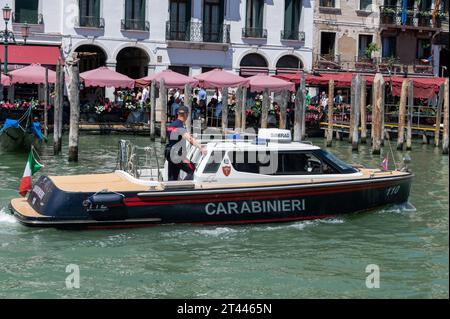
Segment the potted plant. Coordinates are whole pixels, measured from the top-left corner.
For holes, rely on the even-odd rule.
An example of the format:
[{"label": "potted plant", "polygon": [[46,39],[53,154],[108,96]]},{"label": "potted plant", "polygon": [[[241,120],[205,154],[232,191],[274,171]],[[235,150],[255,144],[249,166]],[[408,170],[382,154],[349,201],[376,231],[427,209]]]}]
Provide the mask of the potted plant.
[{"label": "potted plant", "polygon": [[430,26],[430,22],[431,14],[429,11],[419,11],[417,15],[418,21],[418,25],[421,26]]},{"label": "potted plant", "polygon": [[396,11],[395,8],[389,7],[383,7],[381,11],[381,16],[383,25],[384,24],[394,24],[395,20]]},{"label": "potted plant", "polygon": [[373,59],[373,53],[378,51],[379,49],[376,43],[373,42],[369,44],[365,50],[365,54],[368,59]]},{"label": "potted plant", "polygon": [[442,21],[446,19],[446,13],[442,12],[443,11],[438,11],[435,18],[435,26],[433,27],[439,28],[441,27]]}]

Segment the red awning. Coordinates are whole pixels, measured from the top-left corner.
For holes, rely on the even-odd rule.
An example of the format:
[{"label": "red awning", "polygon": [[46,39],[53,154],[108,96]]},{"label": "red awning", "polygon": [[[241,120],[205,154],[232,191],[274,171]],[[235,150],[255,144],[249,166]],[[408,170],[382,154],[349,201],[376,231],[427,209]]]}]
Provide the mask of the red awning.
[{"label": "red awning", "polygon": [[[31,64],[52,65],[56,65],[57,61],[60,57],[60,48],[55,46],[46,46],[24,45],[8,45],[8,64]],[[3,63],[4,55],[4,45],[0,45],[0,58]]]}]

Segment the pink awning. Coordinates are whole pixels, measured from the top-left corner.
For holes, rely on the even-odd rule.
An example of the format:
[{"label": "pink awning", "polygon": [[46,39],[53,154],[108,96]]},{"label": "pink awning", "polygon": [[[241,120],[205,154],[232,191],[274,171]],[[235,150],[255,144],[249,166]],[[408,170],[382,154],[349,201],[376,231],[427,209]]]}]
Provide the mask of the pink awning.
[{"label": "pink awning", "polygon": [[214,69],[212,70],[193,77],[199,81],[199,84],[205,88],[216,88],[233,87],[237,87],[241,85],[245,87],[249,87],[249,80],[233,73],[219,69]]},{"label": "pink awning", "polygon": [[83,80],[86,87],[103,87],[126,88],[133,88],[135,81],[127,76],[109,69],[110,68],[105,67],[101,67],[96,69],[84,72],[80,74],[80,78]]},{"label": "pink awning", "polygon": [[[8,80],[5,75],[2,74],[2,84],[6,86],[13,84],[19,83],[30,84],[45,84],[45,77],[46,69],[40,65],[34,64],[15,70],[9,72],[8,76]],[[52,71],[53,70],[48,70],[48,83],[55,83],[56,79],[56,72]]]},{"label": "pink awning", "polygon": [[151,83],[151,81],[155,80],[158,87],[161,79],[164,79],[166,88],[184,88],[185,84],[189,84],[194,87],[198,85],[198,80],[173,71],[168,69],[137,80],[136,81],[136,86],[143,86],[147,85]]},{"label": "pink awning", "polygon": [[250,86],[250,90],[254,92],[259,92],[265,90],[263,89],[268,89],[272,92],[276,92],[284,90],[295,91],[295,84],[278,78],[269,76],[264,74],[258,74],[248,78]]}]

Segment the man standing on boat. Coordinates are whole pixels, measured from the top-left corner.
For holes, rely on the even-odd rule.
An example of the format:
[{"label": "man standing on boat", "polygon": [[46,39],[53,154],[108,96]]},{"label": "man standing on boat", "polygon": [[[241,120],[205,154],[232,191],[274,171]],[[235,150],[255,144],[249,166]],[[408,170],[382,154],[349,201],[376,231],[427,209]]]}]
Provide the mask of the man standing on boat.
[{"label": "man standing on boat", "polygon": [[186,141],[200,149],[203,154],[206,154],[206,150],[187,130],[184,123],[187,121],[189,109],[183,105],[177,109],[177,119],[172,122],[167,128],[168,143],[167,143],[165,151],[165,157],[168,162],[168,181],[174,181],[178,180],[180,169],[187,173],[186,180],[192,180],[196,165],[186,158]]}]

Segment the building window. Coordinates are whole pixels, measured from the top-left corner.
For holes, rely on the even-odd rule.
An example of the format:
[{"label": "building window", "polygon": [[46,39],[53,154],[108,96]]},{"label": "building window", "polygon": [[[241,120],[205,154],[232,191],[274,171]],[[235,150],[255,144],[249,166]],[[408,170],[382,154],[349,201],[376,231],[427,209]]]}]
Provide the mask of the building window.
[{"label": "building window", "polygon": [[334,8],[336,7],[336,0],[320,0],[319,6],[321,7]]},{"label": "building window", "polygon": [[334,59],[335,51],[335,40],[336,34],[333,32],[322,32],[321,35],[320,50],[320,54],[323,56],[327,56],[333,59]]},{"label": "building window", "polygon": [[431,56],[431,44],[430,39],[418,39],[417,42],[417,59],[429,59]]},{"label": "building window", "polygon": [[284,28],[283,39],[288,40],[299,40],[299,27],[301,14],[302,4],[302,0],[285,0]]},{"label": "building window", "polygon": [[169,40],[190,41],[190,31],[191,9],[191,0],[170,0],[170,19],[168,27],[168,32]]},{"label": "building window", "polygon": [[397,6],[397,0],[384,0],[384,6],[388,6],[393,7]]},{"label": "building window", "polygon": [[264,0],[247,0],[246,7],[246,22],[243,34],[244,37],[265,38],[265,33],[263,29],[263,20],[264,4]]},{"label": "building window", "polygon": [[83,27],[102,27],[102,21],[100,17],[100,0],[79,0],[79,9],[80,13],[79,20],[79,25]]},{"label": "building window", "polygon": [[168,68],[173,71],[184,75],[189,76],[190,70],[189,66],[182,66],[172,65],[168,67]]},{"label": "building window", "polygon": [[360,3],[359,9],[363,11],[372,11],[372,0],[360,0],[359,5]]},{"label": "building window", "polygon": [[371,58],[371,56],[367,56],[366,51],[366,50],[369,46],[370,42],[371,44],[373,40],[373,36],[371,35],[359,35],[358,53],[358,57],[361,58]]},{"label": "building window", "polygon": [[390,36],[388,37],[382,37],[382,57],[385,58],[396,58],[396,37],[394,36]]},{"label": "building window", "polygon": [[145,0],[125,0],[125,19],[123,25],[124,29],[131,30],[146,30],[146,23],[145,19],[146,15],[145,6]]},{"label": "building window", "polygon": [[224,1],[225,0],[204,0],[203,26],[203,42],[222,42],[223,38]]},{"label": "building window", "polygon": [[16,0],[15,3],[14,22],[19,23],[24,23],[26,22],[30,24],[38,24],[38,12],[39,0]]}]

